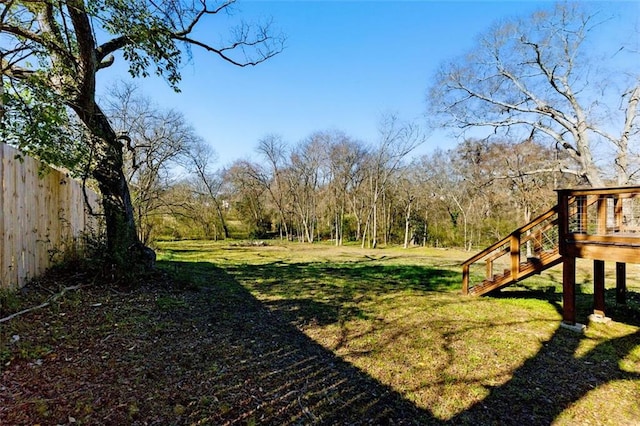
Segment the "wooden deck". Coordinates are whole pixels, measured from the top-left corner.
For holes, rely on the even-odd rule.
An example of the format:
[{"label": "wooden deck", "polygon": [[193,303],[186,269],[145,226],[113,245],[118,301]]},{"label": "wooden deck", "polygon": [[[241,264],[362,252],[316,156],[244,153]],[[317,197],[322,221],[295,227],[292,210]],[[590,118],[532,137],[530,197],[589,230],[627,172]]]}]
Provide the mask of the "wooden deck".
[{"label": "wooden deck", "polygon": [[[626,263],[640,263],[640,186],[628,187],[574,189],[558,190],[558,204],[508,236],[479,253],[463,263],[463,277],[462,290],[464,294],[481,295],[493,292],[559,264],[563,263],[563,320],[569,324],[575,324],[575,258],[594,259],[594,314],[605,316],[604,295],[604,261],[616,261],[616,291],[618,303],[626,303]],[[485,274],[471,273],[478,270],[480,265]]]}]

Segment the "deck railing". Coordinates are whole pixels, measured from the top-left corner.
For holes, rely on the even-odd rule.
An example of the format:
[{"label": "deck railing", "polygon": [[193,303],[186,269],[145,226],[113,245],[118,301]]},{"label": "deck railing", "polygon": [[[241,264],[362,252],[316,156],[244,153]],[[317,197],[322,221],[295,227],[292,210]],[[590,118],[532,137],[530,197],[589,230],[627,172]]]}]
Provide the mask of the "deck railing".
[{"label": "deck railing", "polygon": [[558,256],[558,216],[557,207],[553,207],[522,227],[517,229],[508,236],[467,260],[463,265],[463,294],[481,294],[501,287],[510,283],[527,277],[537,272],[540,267],[557,261]]},{"label": "deck railing", "polygon": [[640,246],[640,187],[618,187],[616,188],[565,190],[558,191],[558,203],[559,211],[564,223],[560,224],[560,254],[567,256],[635,263],[640,262],[640,254],[638,250]]}]

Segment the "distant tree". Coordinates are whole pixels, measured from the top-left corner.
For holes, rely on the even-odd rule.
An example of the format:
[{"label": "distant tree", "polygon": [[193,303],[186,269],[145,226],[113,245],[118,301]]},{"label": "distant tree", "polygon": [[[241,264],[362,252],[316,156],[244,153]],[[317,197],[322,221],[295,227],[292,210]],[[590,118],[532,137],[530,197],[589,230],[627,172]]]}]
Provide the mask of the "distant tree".
[{"label": "distant tree", "polygon": [[266,190],[265,186],[261,180],[257,179],[259,166],[247,161],[240,160],[233,163],[230,168],[226,171],[225,177],[225,181],[230,187],[229,193],[231,201],[238,217],[246,226],[250,237],[265,238],[271,229],[270,215],[268,211]]},{"label": "distant tree", "polygon": [[380,200],[391,178],[401,167],[407,155],[424,142],[425,136],[421,129],[414,123],[400,121],[397,116],[392,114],[382,117],[379,127],[379,140],[376,146],[370,153],[368,165],[368,200],[364,230],[362,237],[362,247],[364,248],[368,237],[370,246],[376,248],[378,241],[378,209]]},{"label": "distant tree", "polygon": [[[433,203],[442,206],[446,212],[452,234],[449,243],[460,244],[466,249],[470,250],[473,242],[470,231],[471,220],[474,213],[479,213],[480,209],[477,203],[477,194],[483,189],[480,182],[466,178],[465,174],[469,172],[468,165],[458,160],[457,156],[460,152],[454,151],[444,152],[437,149],[425,164],[428,168],[428,174],[429,186],[432,190]],[[462,240],[460,241],[456,236],[462,228]]]},{"label": "distant tree", "polygon": [[[603,186],[608,170],[615,170],[615,182],[621,185],[637,180],[640,167],[632,153],[638,148],[639,127],[640,77],[637,66],[604,71],[600,64],[605,62],[620,63],[611,59],[615,55],[628,55],[626,63],[635,64],[640,62],[637,49],[624,49],[624,45],[616,45],[608,54],[608,61],[599,61],[591,38],[606,18],[597,13],[587,14],[579,2],[558,4],[549,10],[541,10],[524,19],[509,20],[494,26],[479,38],[478,44],[472,51],[456,60],[443,64],[431,89],[429,99],[432,113],[441,123],[476,133],[484,127],[501,138],[524,140],[534,135],[537,141],[546,138],[567,154],[564,158],[572,161],[558,165],[559,170],[576,174],[592,186]],[[601,169],[598,165],[596,146],[605,144],[615,152],[610,168]],[[638,37],[637,33],[629,35],[631,40]]]},{"label": "distant tree", "polygon": [[327,170],[326,154],[328,150],[329,139],[326,134],[318,132],[313,134],[304,140],[291,152],[289,166],[285,175],[288,181],[293,206],[299,226],[299,236],[302,241],[314,242],[319,218],[319,198],[321,190],[326,186]]},{"label": "distant tree", "polygon": [[183,158],[188,156],[195,150],[195,146],[200,143],[200,139],[181,113],[172,109],[162,109],[141,93],[139,88],[133,84],[121,82],[110,89],[108,98],[104,101],[105,110],[114,128],[118,130],[125,142],[124,161],[124,173],[131,191],[132,203],[136,219],[139,238],[146,245],[152,237],[160,215],[177,207],[171,203],[175,197],[169,198],[164,196],[175,181],[175,170],[180,164]]},{"label": "distant tree", "polygon": [[[4,91],[12,93],[11,97],[38,106],[45,100],[53,105],[54,117],[60,116],[65,107],[73,111],[82,125],[91,149],[92,161],[90,171],[100,188],[107,232],[107,254],[111,263],[124,271],[142,264],[150,265],[154,256],[140,241],[136,232],[135,219],[128,186],[123,170],[123,143],[96,100],[96,80],[100,71],[114,63],[114,53],[121,52],[133,77],[144,77],[153,72],[165,78],[169,85],[177,90],[180,79],[180,66],[184,57],[189,57],[192,47],[202,48],[231,64],[239,66],[256,65],[279,53],[283,46],[283,38],[272,33],[269,25],[250,26],[243,23],[232,32],[232,39],[227,43],[218,44],[198,38],[195,30],[204,25],[213,25],[210,18],[227,16],[235,1],[210,2],[205,0],[169,0],[162,2],[147,0],[59,0],[5,0],[0,5],[0,68]],[[12,124],[5,119],[3,123],[6,127]]]},{"label": "distant tree", "polygon": [[280,135],[270,134],[259,140],[258,145],[256,150],[268,164],[266,169],[255,168],[255,179],[262,184],[269,194],[277,210],[279,218],[279,225],[281,240],[284,232],[284,236],[288,241],[290,238],[290,232],[288,222],[289,198],[289,194],[283,174],[284,170],[288,167],[287,162],[288,147]]},{"label": "distant tree", "polygon": [[350,197],[356,190],[360,181],[359,176],[362,176],[364,160],[367,156],[367,152],[362,143],[354,140],[340,132],[330,132],[326,134],[330,138],[328,149],[328,165],[330,177],[329,190],[331,197],[330,205],[333,211],[331,220],[333,224],[335,240],[335,245],[341,246],[345,237],[345,218],[348,211],[348,201]]},{"label": "distant tree", "polygon": [[412,237],[410,240],[411,221],[415,207],[414,207],[419,189],[416,179],[412,175],[414,171],[413,167],[408,166],[403,168],[397,182],[398,195],[404,211],[404,231],[403,248],[408,248],[410,241],[414,241]]},{"label": "distant tree", "polygon": [[575,175],[562,173],[552,166],[562,161],[562,153],[536,142],[532,140],[526,140],[518,143],[495,142],[487,146],[487,156],[490,160],[485,167],[491,170],[488,174],[493,182],[498,183],[503,182],[504,189],[501,193],[511,198],[523,215],[521,219],[525,223],[529,222],[534,214],[538,214],[555,204],[556,200],[554,189],[577,183]]},{"label": "distant tree", "polygon": [[230,236],[224,213],[224,205],[225,200],[221,198],[221,194],[224,183],[224,178],[225,170],[213,170],[212,165],[216,159],[216,155],[214,150],[202,140],[198,139],[192,144],[185,156],[187,169],[190,170],[192,177],[191,181],[192,187],[196,192],[200,199],[205,199],[207,205],[213,204],[219,223],[222,228],[224,238],[228,239]]}]

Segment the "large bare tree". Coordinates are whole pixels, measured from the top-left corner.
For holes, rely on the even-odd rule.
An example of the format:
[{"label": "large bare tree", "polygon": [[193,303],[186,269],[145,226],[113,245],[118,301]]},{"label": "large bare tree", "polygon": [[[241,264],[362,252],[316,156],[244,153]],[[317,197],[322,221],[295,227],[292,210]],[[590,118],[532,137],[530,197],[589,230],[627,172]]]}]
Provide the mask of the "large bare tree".
[{"label": "large bare tree", "polygon": [[[639,63],[638,52],[617,44],[607,53],[607,62],[597,56],[593,36],[607,25],[605,14],[583,10],[583,5],[576,2],[559,4],[549,10],[541,10],[526,18],[505,21],[494,26],[478,40],[477,46],[468,54],[443,65],[431,90],[429,98],[433,114],[441,123],[467,131],[476,136],[480,133],[524,141],[534,135],[538,141],[545,138],[567,153],[570,162],[559,166],[562,171],[575,173],[587,183],[597,187],[611,182],[622,185],[637,181],[640,168],[633,154],[639,143],[638,105],[640,101],[640,74],[637,67],[604,70],[602,64],[608,62],[613,65]],[[611,153],[611,162],[598,163],[606,152]],[[626,56],[626,62],[612,56]],[[638,37],[637,31],[631,38]]]},{"label": "large bare tree", "polygon": [[256,168],[255,178],[261,183],[268,192],[278,212],[279,220],[280,237],[283,238],[283,233],[288,241],[290,238],[290,232],[288,224],[288,219],[289,199],[283,175],[284,169],[288,166],[286,162],[286,158],[288,151],[287,145],[281,136],[273,134],[266,136],[259,140],[256,150],[268,163],[268,169],[264,170]]},{"label": "large bare tree", "polygon": [[296,214],[296,219],[299,224],[299,241],[313,242],[318,225],[319,217],[320,191],[326,187],[328,174],[326,156],[329,138],[327,134],[319,132],[313,134],[299,144],[297,148],[292,151],[290,157],[290,165],[285,174],[290,192],[293,208]]},{"label": "large bare tree", "polygon": [[[215,41],[201,39],[202,31],[197,36],[195,30],[203,25],[214,25],[213,17],[226,17],[236,1],[172,0],[157,2],[150,0],[3,0],[0,5],[0,68],[5,90],[28,91],[30,97],[48,94],[48,101],[62,103],[76,114],[90,140],[93,161],[90,171],[100,188],[107,232],[107,249],[110,262],[121,269],[152,262],[153,253],[142,245],[137,235],[129,190],[123,170],[123,143],[96,101],[96,80],[101,70],[112,65],[115,52],[121,52],[132,76],[146,76],[153,72],[163,77],[177,91],[180,78],[180,66],[185,56],[190,58],[190,47],[200,48],[233,65],[246,66],[263,62],[281,51],[285,40],[280,36],[274,36],[269,25],[250,26],[242,23],[233,31],[230,41],[219,44]],[[221,21],[225,28],[229,22]]]},{"label": "large bare tree", "polygon": [[350,194],[354,193],[359,181],[358,177],[362,175],[363,161],[368,154],[362,143],[355,140],[340,132],[326,132],[329,142],[327,149],[328,166],[331,179],[329,185],[331,196],[329,204],[331,208],[336,247],[342,245],[345,237],[345,216],[347,212],[348,201]]},{"label": "large bare tree", "polygon": [[230,200],[236,213],[238,218],[244,222],[250,237],[263,238],[268,234],[271,229],[271,224],[268,213],[268,201],[267,190],[264,184],[258,165],[242,160],[238,160],[229,167],[225,174],[226,183],[230,186]]}]

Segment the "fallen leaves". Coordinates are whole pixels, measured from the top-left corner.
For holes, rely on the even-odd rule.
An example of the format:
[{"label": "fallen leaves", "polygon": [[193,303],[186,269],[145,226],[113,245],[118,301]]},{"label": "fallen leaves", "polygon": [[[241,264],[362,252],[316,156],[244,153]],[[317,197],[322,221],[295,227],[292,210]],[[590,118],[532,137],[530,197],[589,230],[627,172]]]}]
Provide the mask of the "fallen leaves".
[{"label": "fallen leaves", "polygon": [[[129,292],[116,292],[104,287],[90,287],[74,294],[72,298],[60,297],[48,307],[25,313],[2,327],[2,334],[10,337],[1,373],[0,402],[0,424],[264,424],[298,424],[302,423],[363,424],[382,418],[395,418],[397,424],[413,424],[426,415],[399,395],[338,358],[282,319],[276,317],[241,287],[219,279],[211,279],[218,284],[202,287],[199,291],[183,290],[164,274],[155,274],[145,285]],[[65,281],[65,276],[51,276],[52,282]],[[49,297],[50,291],[40,291],[40,297]]]}]

